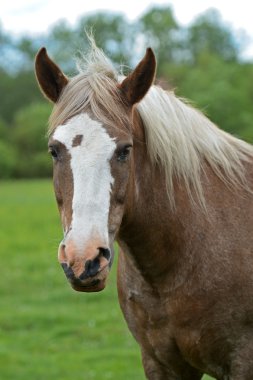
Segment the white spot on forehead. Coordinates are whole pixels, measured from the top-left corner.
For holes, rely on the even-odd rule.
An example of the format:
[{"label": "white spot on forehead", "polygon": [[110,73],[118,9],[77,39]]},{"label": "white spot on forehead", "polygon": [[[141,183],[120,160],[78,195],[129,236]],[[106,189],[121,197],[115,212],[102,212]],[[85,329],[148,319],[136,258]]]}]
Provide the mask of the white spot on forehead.
[{"label": "white spot on forehead", "polygon": [[[70,162],[73,178],[72,222],[71,225],[72,228],[67,238],[73,239],[77,247],[81,250],[86,242],[94,237],[99,238],[104,244],[108,244],[108,219],[110,204],[110,196],[111,186],[114,181],[110,171],[110,160],[114,152],[116,145],[114,141],[109,135],[101,123],[93,120],[86,114],[82,114],[72,118],[67,124],[59,126],[52,137],[65,145],[71,158]],[[72,146],[73,140],[78,134],[83,136],[80,145]]]}]

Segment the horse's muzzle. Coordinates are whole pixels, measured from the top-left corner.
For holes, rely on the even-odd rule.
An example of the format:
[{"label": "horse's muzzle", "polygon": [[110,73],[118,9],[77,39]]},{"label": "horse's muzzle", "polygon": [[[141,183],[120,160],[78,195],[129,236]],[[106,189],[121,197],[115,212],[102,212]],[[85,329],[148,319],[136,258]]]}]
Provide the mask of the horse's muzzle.
[{"label": "horse's muzzle", "polygon": [[96,292],[100,291],[104,289],[106,283],[106,279],[108,274],[111,260],[111,251],[107,248],[98,248],[94,251],[97,253],[93,255],[90,258],[85,260],[85,256],[75,255],[74,256],[73,251],[68,252],[67,247],[62,243],[59,248],[59,261],[63,269],[66,276],[74,290],[78,291],[87,292]]}]

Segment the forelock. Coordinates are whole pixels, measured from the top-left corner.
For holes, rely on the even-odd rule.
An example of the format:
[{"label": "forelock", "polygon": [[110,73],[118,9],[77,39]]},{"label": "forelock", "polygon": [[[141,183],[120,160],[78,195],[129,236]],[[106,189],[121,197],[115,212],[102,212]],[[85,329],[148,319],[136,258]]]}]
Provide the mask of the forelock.
[{"label": "forelock", "polygon": [[69,80],[58,101],[55,105],[49,121],[49,135],[51,135],[58,125],[61,125],[74,116],[86,112],[91,113],[91,117],[93,117],[105,124],[122,125],[126,127],[128,123],[126,112],[124,112],[124,104],[119,89],[120,76],[109,60],[100,49],[96,47],[95,43],[91,41],[91,48],[88,54],[83,56],[78,60],[77,65],[79,72],[76,76]]}]

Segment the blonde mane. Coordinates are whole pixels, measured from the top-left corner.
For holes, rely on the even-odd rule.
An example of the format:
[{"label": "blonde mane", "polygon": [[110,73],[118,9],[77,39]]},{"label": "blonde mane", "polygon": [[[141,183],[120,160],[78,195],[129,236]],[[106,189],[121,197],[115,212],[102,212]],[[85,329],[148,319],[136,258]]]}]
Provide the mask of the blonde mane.
[{"label": "blonde mane", "polygon": [[[169,199],[172,206],[174,205],[174,197],[173,178],[183,179],[190,198],[195,199],[194,194],[196,195],[199,203],[205,207],[205,201],[201,181],[202,168],[204,163],[208,163],[219,178],[229,186],[248,188],[245,173],[244,163],[253,157],[253,146],[221,130],[200,112],[176,97],[173,92],[168,92],[157,86],[152,86],[148,93],[141,102],[136,106],[144,125],[148,152],[152,161],[159,164],[164,168]],[[117,85],[122,77],[116,70],[101,50],[97,48],[93,40],[91,40],[91,49],[89,54],[78,62],[79,74],[70,80],[58,102],[55,106],[50,119],[49,134],[53,132],[58,126],[70,118],[88,109],[92,112],[97,119],[104,123],[111,123],[113,118],[116,126],[118,121],[126,125],[127,118],[122,111],[122,102],[118,93]]]},{"label": "blonde mane", "polygon": [[206,206],[201,181],[201,175],[204,163],[208,163],[219,178],[230,187],[245,188],[249,190],[246,178],[244,162],[249,161],[253,156],[253,146],[231,135],[220,129],[214,124],[202,113],[175,96],[174,92],[168,92],[156,86],[152,86],[149,92],[144,99],[138,106],[138,110],[143,122],[145,129],[149,155],[153,161],[158,162],[164,167],[168,192],[171,203],[174,204],[173,189],[173,176],[183,179],[189,195],[192,199],[193,192],[197,195],[198,201],[202,206]]}]

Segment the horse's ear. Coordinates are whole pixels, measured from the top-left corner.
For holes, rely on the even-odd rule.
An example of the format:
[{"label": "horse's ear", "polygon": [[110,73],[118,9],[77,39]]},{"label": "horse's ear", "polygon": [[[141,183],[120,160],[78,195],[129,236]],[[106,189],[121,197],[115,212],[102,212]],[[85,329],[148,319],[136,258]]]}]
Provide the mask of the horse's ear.
[{"label": "horse's ear", "polygon": [[146,94],[154,81],[156,69],[156,61],[155,56],[151,48],[148,48],[144,57],[137,66],[132,73],[129,74],[120,85],[121,90],[129,105],[133,105],[141,100]]},{"label": "horse's ear", "polygon": [[48,99],[55,103],[59,98],[62,91],[68,82],[68,79],[63,73],[60,69],[49,57],[45,48],[44,47],[39,50],[36,56],[35,61],[35,70],[37,79],[42,92]]}]

